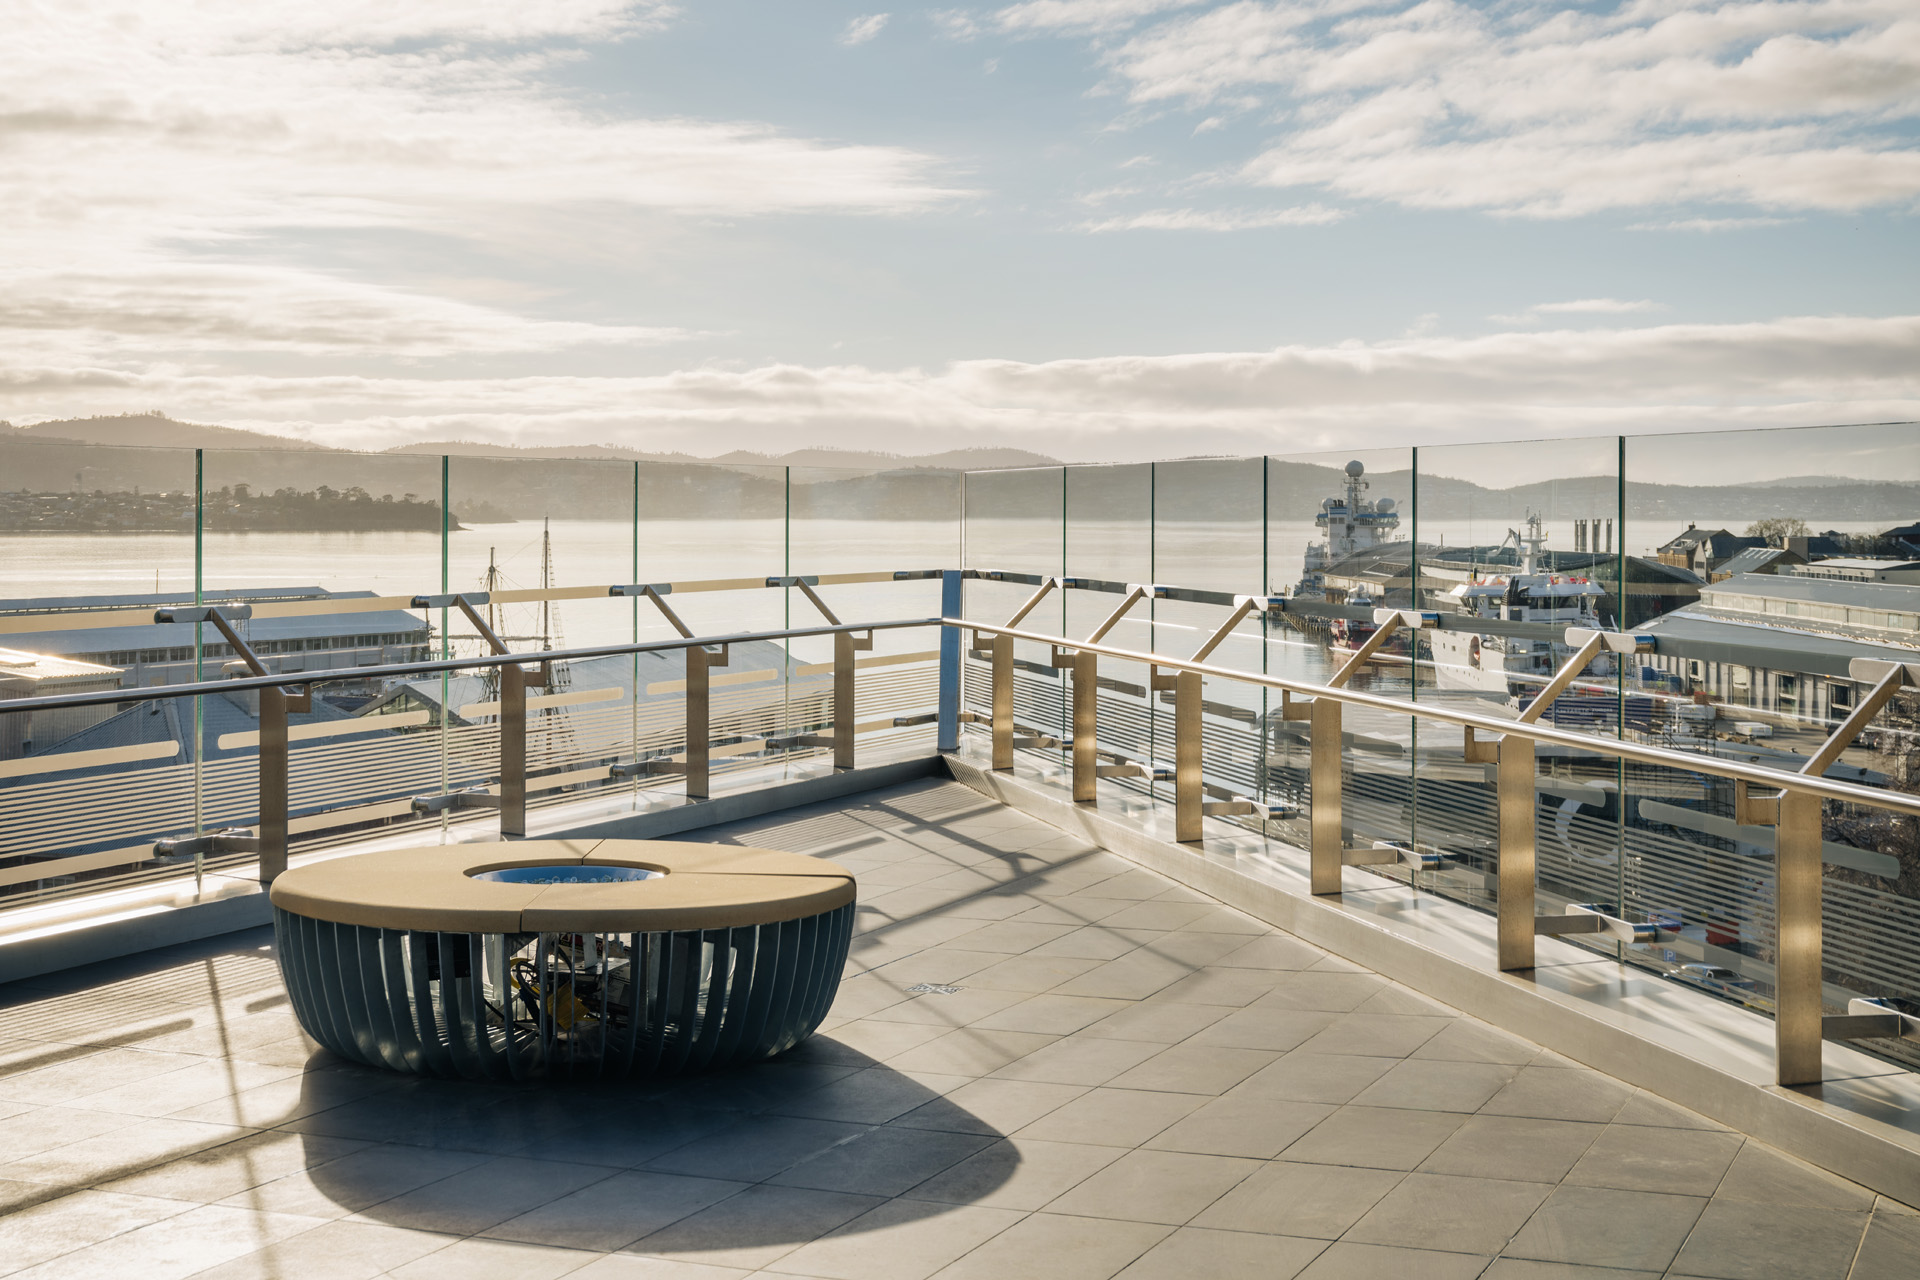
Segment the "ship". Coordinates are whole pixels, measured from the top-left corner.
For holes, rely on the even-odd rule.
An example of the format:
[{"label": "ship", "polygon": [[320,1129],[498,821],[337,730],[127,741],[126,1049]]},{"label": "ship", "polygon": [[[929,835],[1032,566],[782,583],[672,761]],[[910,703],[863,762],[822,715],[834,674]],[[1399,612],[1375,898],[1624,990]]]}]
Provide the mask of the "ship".
[{"label": "ship", "polygon": [[[1292,594],[1293,599],[1368,608],[1385,601],[1376,601],[1362,590],[1333,587],[1328,584],[1327,569],[1357,554],[1391,544],[1401,520],[1393,498],[1368,499],[1365,495],[1369,487],[1363,462],[1352,460],[1345,465],[1345,494],[1323,499],[1314,521],[1316,529],[1324,533],[1325,541],[1308,543],[1303,560],[1303,575]],[[1334,650],[1347,651],[1360,647],[1376,629],[1371,621],[1289,613],[1288,618],[1303,629],[1323,633]]]},{"label": "ship", "polygon": [[[1516,705],[1526,702],[1573,652],[1559,636],[1567,628],[1603,629],[1598,607],[1606,589],[1588,577],[1541,571],[1542,555],[1546,540],[1539,514],[1528,511],[1522,530],[1510,530],[1500,547],[1514,547],[1517,572],[1477,575],[1449,591],[1454,613],[1469,618],[1550,625],[1556,633],[1552,640],[1447,628],[1427,633],[1437,685],[1442,688],[1494,694]],[[1611,675],[1611,661],[1603,654],[1586,670],[1596,680]]]}]

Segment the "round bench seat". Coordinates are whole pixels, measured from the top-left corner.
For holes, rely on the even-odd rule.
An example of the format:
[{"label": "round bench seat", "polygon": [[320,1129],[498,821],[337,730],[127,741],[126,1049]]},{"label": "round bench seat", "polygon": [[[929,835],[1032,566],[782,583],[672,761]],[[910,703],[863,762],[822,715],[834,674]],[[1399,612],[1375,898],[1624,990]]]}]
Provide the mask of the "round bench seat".
[{"label": "round bench seat", "polygon": [[670,1074],[736,1065],[784,1053],[814,1031],[831,1006],[850,941],[856,886],[848,870],[823,860],[772,850],[660,841],[578,840],[473,844],[347,856],[283,872],[272,887],[278,957],[296,1016],[310,1035],[334,1052],[362,1062],[420,1074],[510,1080],[557,1075],[614,1076]]}]

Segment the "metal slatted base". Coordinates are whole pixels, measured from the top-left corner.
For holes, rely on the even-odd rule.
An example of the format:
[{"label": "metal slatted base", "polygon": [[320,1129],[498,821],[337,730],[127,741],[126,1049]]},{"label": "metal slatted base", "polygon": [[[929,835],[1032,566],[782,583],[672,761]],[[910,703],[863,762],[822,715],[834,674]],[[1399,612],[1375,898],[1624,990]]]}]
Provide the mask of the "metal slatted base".
[{"label": "metal slatted base", "polygon": [[604,1079],[700,1072],[759,1061],[790,1050],[818,1028],[833,1003],[848,951],[855,911],[851,903],[826,913],[774,924],[709,930],[628,934],[482,934],[406,931],[338,924],[275,909],[276,951],[295,1014],[306,1032],[335,1054],[363,1063],[421,1075],[492,1080]]}]

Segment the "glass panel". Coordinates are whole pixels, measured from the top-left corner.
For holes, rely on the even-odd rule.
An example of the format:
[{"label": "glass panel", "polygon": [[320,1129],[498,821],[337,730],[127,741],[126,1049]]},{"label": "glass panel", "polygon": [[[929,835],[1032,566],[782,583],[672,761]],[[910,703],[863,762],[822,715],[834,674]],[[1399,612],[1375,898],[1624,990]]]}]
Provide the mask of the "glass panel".
[{"label": "glass panel", "polygon": [[[1066,472],[1066,572],[1071,576],[1120,586],[1153,581],[1152,464],[1071,467]],[[1157,760],[1146,665],[1102,657],[1098,663],[1097,732],[1100,745],[1130,763],[1144,764]],[[1085,638],[1103,624],[1125,600],[1123,593],[1075,589],[1064,594],[1065,635]],[[1151,603],[1137,602],[1104,638],[1107,643],[1139,651],[1151,648]],[[1071,742],[1071,679],[1063,677],[1061,740]],[[1147,778],[1116,778],[1122,786],[1150,791]]]},{"label": "glass panel", "polygon": [[[1856,661],[1912,662],[1920,626],[1920,538],[1911,522],[1920,505],[1920,429],[1899,424],[1634,438],[1627,441],[1628,548],[1665,574],[1659,596],[1635,597],[1637,629],[1656,637],[1658,649],[1635,662],[1629,724],[1634,736],[1686,750],[1798,771],[1874,688],[1874,670],[1853,668]],[[1775,938],[1772,829],[1736,821],[1732,784],[1687,771],[1635,768],[1626,785],[1627,894],[1644,916],[1672,925],[1655,947],[1627,949],[1629,960],[1725,998],[1770,1008]],[[1825,988],[1827,1013],[1842,1013],[1850,996],[1911,997],[1920,992],[1920,959],[1910,941],[1920,930],[1920,825],[1866,805],[1826,804],[1823,820]],[[1893,699],[1828,769],[1828,776],[1913,794],[1920,786],[1915,760],[1920,699],[1911,690]],[[1869,1041],[1860,1045],[1910,1065],[1920,1064],[1913,1042]]]},{"label": "glass panel", "polygon": [[[877,580],[819,584],[816,592],[843,623],[939,616],[942,584],[938,576],[895,581],[892,574],[959,567],[961,472],[924,469],[894,471],[792,468],[789,562],[800,576],[870,575]],[[928,750],[936,733],[931,723],[893,727],[889,721],[932,716],[937,710],[939,634],[935,627],[875,631],[871,648],[856,655],[856,721],[862,728],[856,758],[908,749]],[[829,675],[834,642],[825,637],[796,639],[793,648],[812,675]],[[790,589],[788,603],[796,627],[821,620],[803,593]]]},{"label": "glass panel", "polygon": [[[963,490],[964,518],[963,553],[967,569],[1043,576],[1063,573],[1065,469],[1058,467],[967,473]],[[1050,666],[1050,653],[1045,647],[1017,644],[1014,703],[1016,724],[1039,733],[1058,735],[1063,713],[1062,679]],[[1037,588],[1027,583],[971,579],[965,584],[964,605],[966,617],[1003,624]],[[990,716],[990,667],[983,660],[970,659],[964,663],[964,708],[984,718]],[[1062,604],[1056,599],[1047,601],[1028,620],[1036,630],[1053,631],[1063,624]],[[983,734],[988,726],[984,719],[972,727]]]},{"label": "glass panel", "polygon": [[[156,626],[155,608],[193,603],[195,583],[196,458],[193,451],[6,441],[0,447],[7,480],[0,511],[0,713],[10,700],[188,682],[195,669],[191,626]],[[195,818],[192,702],[171,700],[152,709],[121,702],[80,709],[0,714],[0,903],[9,905],[148,879],[174,870],[153,857],[156,840],[192,832]]]}]

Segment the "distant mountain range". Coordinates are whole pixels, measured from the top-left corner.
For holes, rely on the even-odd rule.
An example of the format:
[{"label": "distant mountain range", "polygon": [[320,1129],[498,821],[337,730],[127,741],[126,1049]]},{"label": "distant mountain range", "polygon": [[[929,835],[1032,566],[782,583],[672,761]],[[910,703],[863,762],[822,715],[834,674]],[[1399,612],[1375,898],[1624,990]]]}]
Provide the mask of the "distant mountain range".
[{"label": "distant mountain range", "polygon": [[[194,483],[190,448],[203,448],[208,489],[246,483],[256,491],[364,488],[375,497],[439,499],[441,453],[457,458],[449,476],[455,510],[480,505],[518,517],[619,518],[635,510],[635,474],[608,461],[641,461],[638,501],[641,518],[693,518],[722,510],[732,516],[772,518],[785,513],[837,518],[938,519],[958,511],[960,471],[1060,465],[1056,459],[1014,448],[959,449],[923,456],[803,448],[777,456],[737,451],[714,458],[635,451],[610,445],[519,447],[455,442],[422,442],[371,455],[249,431],[179,422],[158,413],[49,422],[19,429],[0,422],[0,487],[48,493],[186,490]],[[1069,479],[1067,502],[1112,515],[1152,507],[1161,520],[1202,521],[1258,520],[1263,504],[1274,521],[1311,521],[1322,501],[1344,491],[1339,467],[1272,459],[1265,470],[1236,460],[1191,459],[1158,464],[1149,489],[1146,466],[1079,471],[1080,503]],[[1723,525],[1738,532],[1762,517],[1900,523],[1920,520],[1920,483],[1806,475],[1726,486],[1628,482],[1625,513],[1630,520]],[[1531,509],[1557,520],[1616,514],[1621,492],[1614,476],[1571,477],[1500,488],[1454,477],[1420,476],[1420,513],[1429,519],[1518,521]],[[1368,473],[1371,497],[1392,497],[1408,511],[1414,478],[1404,470]]]}]

